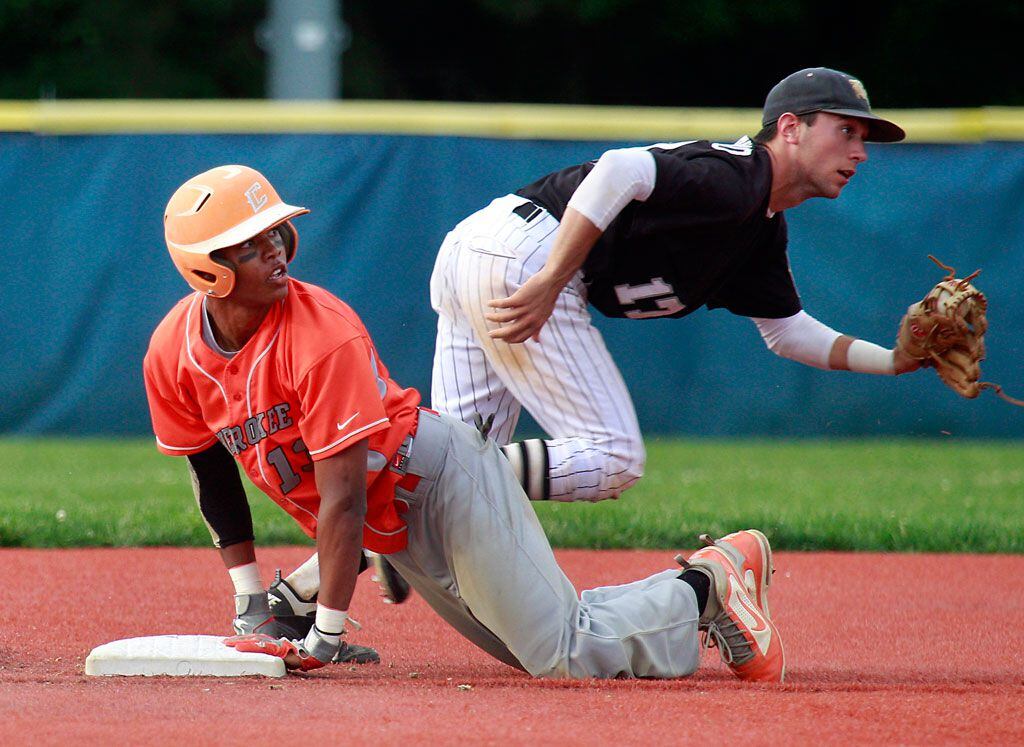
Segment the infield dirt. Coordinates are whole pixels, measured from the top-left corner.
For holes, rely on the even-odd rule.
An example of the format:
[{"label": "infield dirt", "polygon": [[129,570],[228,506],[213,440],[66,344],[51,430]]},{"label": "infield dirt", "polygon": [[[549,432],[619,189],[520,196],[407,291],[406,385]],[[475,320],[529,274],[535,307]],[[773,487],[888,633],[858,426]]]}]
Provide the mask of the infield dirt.
[{"label": "infield dirt", "polygon": [[[366,573],[360,581],[351,613],[365,626],[348,640],[379,648],[382,665],[340,666],[283,679],[86,678],[84,659],[94,646],[118,638],[169,633],[229,633],[231,610],[230,584],[213,550],[160,549],[0,550],[5,575],[0,612],[0,743],[277,744],[290,742],[404,744],[678,744],[689,741],[784,743],[1021,744],[1024,740],[1024,628],[1018,624],[1024,602],[1024,556],[902,555],[777,553],[771,606],[787,649],[788,681],[780,687],[747,685],[735,679],[711,650],[697,675],[678,681],[538,681],[492,660],[455,634],[416,597],[398,607],[383,605]],[[557,551],[558,560],[578,587],[620,583],[671,566],[671,553],[658,551]],[[308,554],[306,548],[264,548],[259,556],[265,580],[277,566],[291,568]]]}]

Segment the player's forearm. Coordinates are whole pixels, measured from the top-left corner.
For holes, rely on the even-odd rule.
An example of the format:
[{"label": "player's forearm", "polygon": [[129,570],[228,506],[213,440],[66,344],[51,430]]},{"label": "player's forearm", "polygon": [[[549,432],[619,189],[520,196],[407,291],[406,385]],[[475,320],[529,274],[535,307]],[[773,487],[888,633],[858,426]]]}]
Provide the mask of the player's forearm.
[{"label": "player's forearm", "polygon": [[[331,457],[315,462],[314,471],[317,489],[321,500],[317,523],[317,551],[319,558],[320,578],[319,605],[341,613],[349,609],[358,573],[362,547],[362,535],[366,509],[366,468],[369,443],[364,439]],[[328,630],[334,634],[339,630]]]},{"label": "player's forearm", "polygon": [[564,214],[547,260],[539,274],[545,275],[549,281],[559,287],[563,287],[583,265],[590,251],[603,232],[585,216],[569,206]]},{"label": "player's forearm", "polygon": [[831,367],[832,353],[836,342],[842,338],[842,334],[826,326],[801,310],[793,316],[781,319],[753,318],[767,347],[776,355],[817,368],[827,369]]},{"label": "player's forearm", "polygon": [[358,500],[339,498],[324,501],[322,496],[321,510],[318,517],[317,550],[319,556],[321,585],[318,597],[318,602],[336,610],[348,610],[354,592],[362,551],[362,533],[365,514],[365,497],[360,505]]},{"label": "player's forearm", "polygon": [[855,339],[846,335],[840,335],[834,342],[830,350],[828,360],[828,368],[832,370],[850,370],[848,357],[850,348]]},{"label": "player's forearm", "polygon": [[903,372],[895,360],[894,351],[838,332],[802,311],[790,317],[782,319],[754,319],[767,346],[778,355],[804,364],[829,370],[850,370],[855,372],[888,375]]},{"label": "player's forearm", "polygon": [[632,148],[608,151],[601,157],[570,198],[563,216],[550,253],[542,272],[560,287],[565,285],[580,268],[594,245],[608,226],[631,201],[648,199],[654,187],[656,178],[656,168],[652,154],[643,149]]},{"label": "player's forearm", "polygon": [[207,450],[187,457],[194,494],[197,505],[210,533],[215,546],[223,549],[245,542],[252,543],[254,536],[250,509],[234,460],[223,445],[217,442]]},{"label": "player's forearm", "polygon": [[896,366],[895,351],[877,345],[866,341],[842,335],[833,344],[829,357],[829,368],[833,370],[847,370],[863,373],[890,375],[902,372]]}]

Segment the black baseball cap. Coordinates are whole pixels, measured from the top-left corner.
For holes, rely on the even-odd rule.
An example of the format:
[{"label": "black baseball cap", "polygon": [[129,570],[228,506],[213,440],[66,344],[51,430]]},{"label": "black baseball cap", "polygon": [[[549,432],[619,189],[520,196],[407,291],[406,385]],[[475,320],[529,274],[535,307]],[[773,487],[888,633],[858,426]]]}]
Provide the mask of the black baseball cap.
[{"label": "black baseball cap", "polygon": [[776,122],[786,112],[798,115],[821,111],[860,119],[868,125],[869,131],[866,140],[876,142],[896,142],[905,139],[905,131],[895,124],[872,113],[865,88],[859,80],[845,73],[827,68],[819,67],[800,70],[786,77],[772,88],[766,99],[763,110],[762,125],[767,126]]}]

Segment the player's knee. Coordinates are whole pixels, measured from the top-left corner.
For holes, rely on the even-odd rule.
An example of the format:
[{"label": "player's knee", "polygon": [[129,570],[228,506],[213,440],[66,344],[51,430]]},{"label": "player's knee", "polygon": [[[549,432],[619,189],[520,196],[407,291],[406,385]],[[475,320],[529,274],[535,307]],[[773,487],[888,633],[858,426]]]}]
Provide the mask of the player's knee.
[{"label": "player's knee", "polygon": [[611,452],[608,457],[606,473],[610,489],[614,490],[618,494],[635,484],[644,474],[646,458],[646,453],[642,442],[628,442],[625,447]]},{"label": "player's knee", "polygon": [[514,474],[530,500],[587,501],[598,501],[616,497],[639,480],[644,472],[646,455],[641,438],[618,437],[604,440],[560,439],[553,441],[534,439],[504,445],[500,448],[508,460]]}]

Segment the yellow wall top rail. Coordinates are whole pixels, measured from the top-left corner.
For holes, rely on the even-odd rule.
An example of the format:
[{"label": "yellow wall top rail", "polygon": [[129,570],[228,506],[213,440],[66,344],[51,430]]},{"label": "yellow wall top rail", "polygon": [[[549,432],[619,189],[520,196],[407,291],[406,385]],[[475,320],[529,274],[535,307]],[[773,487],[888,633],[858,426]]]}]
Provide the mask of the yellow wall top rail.
[{"label": "yellow wall top rail", "polygon": [[[41,101],[0,101],[0,131],[36,133],[46,135],[149,133],[356,133],[462,136],[507,139],[614,140],[650,142],[692,139],[723,139],[755,134],[761,122],[759,109],[731,109],[375,101],[290,102],[257,100],[47,100]],[[905,127],[909,142],[941,142],[1024,141],[1024,108],[990,107],[969,109],[887,110],[881,114]]]}]

